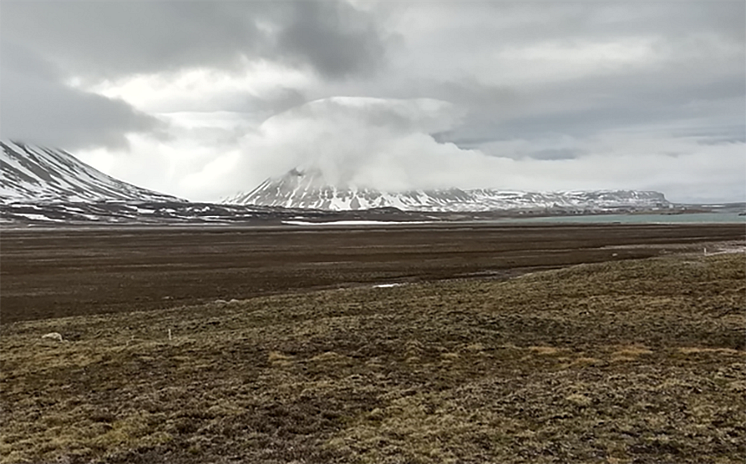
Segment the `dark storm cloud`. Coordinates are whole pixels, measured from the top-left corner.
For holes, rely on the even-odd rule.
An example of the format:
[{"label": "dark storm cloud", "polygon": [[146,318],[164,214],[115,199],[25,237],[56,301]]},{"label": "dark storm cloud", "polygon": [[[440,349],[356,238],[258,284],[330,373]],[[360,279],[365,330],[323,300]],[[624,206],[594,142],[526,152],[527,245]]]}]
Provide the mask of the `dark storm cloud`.
[{"label": "dark storm cloud", "polygon": [[571,149],[546,149],[533,152],[528,154],[528,157],[538,160],[560,160],[573,159],[585,153],[582,151]]},{"label": "dark storm cloud", "polygon": [[[361,73],[372,73],[383,64],[384,46],[375,24],[366,14],[343,2],[305,2],[119,1],[9,1],[3,3],[0,19],[0,39],[2,43],[2,136],[59,145],[72,149],[84,146],[120,146],[126,143],[125,134],[135,132],[151,132],[158,127],[156,119],[136,111],[126,103],[81,90],[67,84],[74,78],[79,82],[95,84],[103,79],[115,80],[141,73],[171,73],[172,79],[183,69],[210,69],[240,73],[247,60],[263,59],[310,69],[326,78],[345,78]],[[303,92],[281,86],[261,96],[237,91],[209,101],[184,102],[182,110],[213,111],[246,111],[255,117],[266,117],[306,102]]]},{"label": "dark storm cloud", "polygon": [[2,65],[0,69],[0,137],[73,149],[100,146],[119,148],[127,146],[126,132],[155,132],[161,125],[157,119],[136,110],[122,100],[110,99],[100,95],[82,91],[65,85],[64,76],[56,67],[33,53],[6,40],[0,46]]},{"label": "dark storm cloud", "polygon": [[306,65],[325,77],[342,77],[371,72],[383,63],[384,45],[375,23],[364,13],[343,2],[280,2],[142,1],[133,2],[117,1],[50,1],[11,2],[3,4],[2,35],[20,42],[79,74],[114,78],[132,73],[147,73],[198,67],[211,67],[239,70],[242,59],[260,58]]},{"label": "dark storm cloud", "polygon": [[667,128],[674,132],[689,129],[703,136],[710,132],[717,136],[724,128],[741,127],[746,123],[746,114],[743,103],[746,93],[743,77],[738,74],[689,78],[679,70],[670,69],[665,72],[653,74],[638,73],[626,76],[581,79],[568,83],[556,84],[515,98],[521,103],[535,108],[535,111],[507,113],[500,116],[500,112],[473,111],[462,127],[454,130],[455,138],[460,134],[491,134],[495,139],[516,138],[531,139],[562,134],[577,137],[588,137],[606,130],[619,130],[635,128]]},{"label": "dark storm cloud", "polygon": [[[426,39],[406,37],[405,46],[417,48],[421,55],[414,57],[413,69],[421,68],[427,72],[387,87],[388,94],[400,98],[408,96],[439,98],[456,103],[466,109],[468,114],[461,125],[437,136],[439,141],[452,141],[465,148],[478,148],[489,141],[516,138],[533,139],[561,134],[572,136],[590,136],[603,131],[645,126],[689,127],[717,131],[720,125],[731,127],[746,124],[743,102],[746,95],[744,76],[746,32],[746,3],[737,2],[655,2],[630,4],[626,2],[528,2],[516,3],[500,2],[451,5],[447,3],[408,5],[407,9],[428,13],[433,22],[444,25]],[[553,67],[535,69],[534,73],[525,72],[521,79],[512,74],[538,62],[553,62]],[[378,82],[376,96],[388,96]],[[480,70],[470,76],[470,70],[478,66]],[[619,65],[613,61],[614,55],[619,55]]]},{"label": "dark storm cloud", "polygon": [[383,59],[385,53],[384,44],[380,37],[375,24],[363,14],[346,4],[329,2],[307,2],[299,2],[291,13],[291,20],[287,27],[280,32],[278,42],[279,50],[299,59],[310,61],[319,72],[326,77],[348,76],[355,74],[369,74],[376,71]]}]

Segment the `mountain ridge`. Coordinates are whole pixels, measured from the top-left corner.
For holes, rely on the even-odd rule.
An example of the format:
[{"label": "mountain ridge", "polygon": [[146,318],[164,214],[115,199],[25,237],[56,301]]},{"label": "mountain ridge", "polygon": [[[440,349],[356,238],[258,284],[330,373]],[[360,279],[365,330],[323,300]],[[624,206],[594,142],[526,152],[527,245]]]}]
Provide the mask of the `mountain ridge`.
[{"label": "mountain ridge", "polygon": [[48,148],[18,141],[0,140],[0,202],[5,203],[28,201],[37,202],[52,202],[56,201],[73,202],[98,202],[102,201],[129,202],[135,201],[182,202],[187,200],[139,187],[112,177],[101,172],[78,159],[73,155],[63,150]]},{"label": "mountain ridge", "polygon": [[543,209],[605,210],[626,208],[639,209],[659,209],[672,207],[663,194],[655,191],[611,190],[542,192],[529,192],[514,190],[482,189],[461,189],[457,188],[414,190],[395,192],[385,192],[373,189],[350,186],[338,187],[328,184],[319,170],[303,170],[295,168],[282,176],[268,179],[249,192],[241,192],[221,200],[222,204],[235,204],[338,211],[393,207],[405,211],[466,212],[498,211],[502,210]]}]

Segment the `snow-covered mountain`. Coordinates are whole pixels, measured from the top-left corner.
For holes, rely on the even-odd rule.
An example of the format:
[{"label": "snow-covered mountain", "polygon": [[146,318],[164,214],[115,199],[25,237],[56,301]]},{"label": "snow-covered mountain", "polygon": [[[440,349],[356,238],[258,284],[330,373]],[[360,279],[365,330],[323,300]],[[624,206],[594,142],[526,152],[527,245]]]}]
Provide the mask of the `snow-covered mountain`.
[{"label": "snow-covered mountain", "polygon": [[154,192],[113,178],[80,161],[66,151],[7,141],[0,141],[0,203],[23,202],[99,202],[106,201],[129,202],[165,202],[184,201],[174,197]]},{"label": "snow-covered mountain", "polygon": [[295,169],[281,177],[267,180],[250,192],[237,194],[222,201],[227,204],[274,206],[338,211],[393,207],[406,211],[474,212],[483,211],[555,209],[588,210],[598,211],[623,208],[636,209],[669,208],[670,204],[662,193],[651,191],[618,190],[600,191],[532,192],[485,189],[464,190],[455,188],[438,190],[416,190],[401,192],[383,192],[373,189],[350,187],[339,188],[327,184],[319,170],[302,171]]}]

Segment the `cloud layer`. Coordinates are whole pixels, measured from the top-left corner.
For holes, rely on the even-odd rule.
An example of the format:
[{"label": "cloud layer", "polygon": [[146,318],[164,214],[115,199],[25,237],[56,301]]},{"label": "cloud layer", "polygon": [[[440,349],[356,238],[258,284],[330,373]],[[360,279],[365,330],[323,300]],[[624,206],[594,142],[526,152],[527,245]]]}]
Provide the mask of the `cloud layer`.
[{"label": "cloud layer", "polygon": [[88,162],[130,182],[197,200],[212,200],[244,189],[293,167],[314,164],[322,168],[331,181],[367,184],[380,188],[485,187],[532,189],[631,188],[663,190],[674,201],[744,201],[746,178],[746,78],[746,7],[743,2],[656,2],[628,4],[616,2],[481,2],[453,4],[446,2],[356,2],[341,1],[255,2],[190,1],[186,2],[6,2],[1,18],[0,135],[74,150]]},{"label": "cloud layer", "polygon": [[0,137],[27,140],[46,145],[76,148],[103,146],[114,149],[128,146],[125,133],[140,132],[156,133],[161,126],[160,121],[155,117],[139,111],[123,100],[109,98],[95,93],[87,92],[65,85],[58,69],[52,64],[31,52],[15,45],[11,42],[1,42],[2,65],[0,72],[0,101],[2,105],[0,112]]}]

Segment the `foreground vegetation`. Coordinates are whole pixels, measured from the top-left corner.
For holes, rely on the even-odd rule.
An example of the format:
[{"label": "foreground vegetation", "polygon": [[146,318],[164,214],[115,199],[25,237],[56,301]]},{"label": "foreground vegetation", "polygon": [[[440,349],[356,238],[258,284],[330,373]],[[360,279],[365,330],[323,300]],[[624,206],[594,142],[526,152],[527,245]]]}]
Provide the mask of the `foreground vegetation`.
[{"label": "foreground vegetation", "polygon": [[[3,413],[0,446],[1,462],[107,462],[112,463],[191,462],[402,463],[481,462],[736,463],[746,455],[746,277],[743,253],[708,256],[683,256],[588,265],[526,275],[509,281],[469,280],[414,284],[388,288],[358,288],[269,297],[158,311],[16,323],[2,326],[0,377]],[[67,341],[40,338],[51,331],[60,332]]]}]

